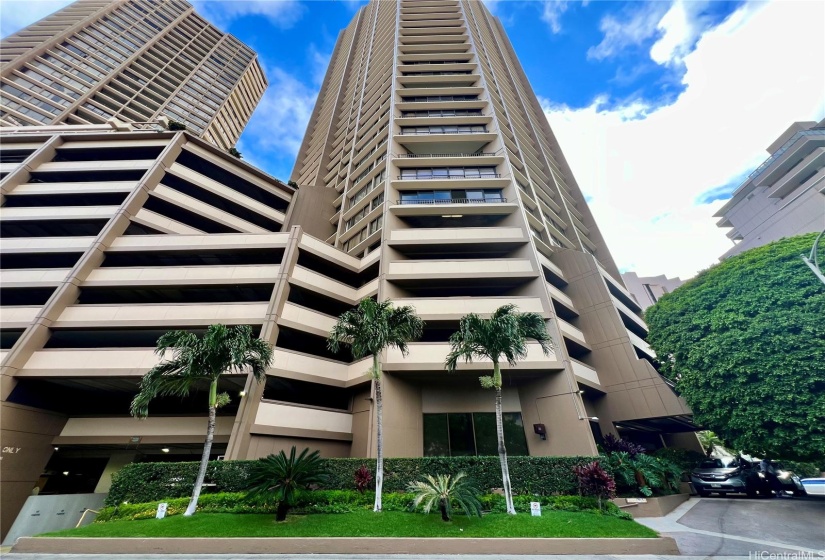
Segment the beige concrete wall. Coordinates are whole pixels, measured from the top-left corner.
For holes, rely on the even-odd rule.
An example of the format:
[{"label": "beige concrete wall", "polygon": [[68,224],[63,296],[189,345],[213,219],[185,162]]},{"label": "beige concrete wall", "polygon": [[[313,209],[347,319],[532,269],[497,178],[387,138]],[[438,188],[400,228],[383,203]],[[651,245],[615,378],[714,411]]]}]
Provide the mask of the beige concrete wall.
[{"label": "beige concrete wall", "polygon": [[[596,455],[597,451],[588,420],[580,419],[585,416],[583,405],[577,392],[578,388],[567,381],[565,371],[523,385],[519,387],[522,414],[530,455],[536,456],[559,455]],[[542,440],[533,432],[533,424],[544,424],[547,431],[547,440]]]},{"label": "beige concrete wall", "polygon": [[129,451],[127,452],[114,452],[110,457],[98,483],[94,490],[95,493],[108,493],[111,487],[112,481],[112,476],[126,465],[134,461],[137,455],[136,452]]},{"label": "beige concrete wall", "polygon": [[299,454],[305,447],[313,451],[318,449],[323,457],[349,457],[350,441],[341,441],[261,435],[252,435],[250,440],[249,449],[246,458],[253,459],[265,457],[270,454],[276,454],[282,451],[289,454],[291,447],[295,446]]},{"label": "beige concrete wall", "polygon": [[393,375],[385,373],[383,377],[383,404],[384,452],[386,457],[418,457],[423,455],[423,420],[421,387],[417,385]]}]

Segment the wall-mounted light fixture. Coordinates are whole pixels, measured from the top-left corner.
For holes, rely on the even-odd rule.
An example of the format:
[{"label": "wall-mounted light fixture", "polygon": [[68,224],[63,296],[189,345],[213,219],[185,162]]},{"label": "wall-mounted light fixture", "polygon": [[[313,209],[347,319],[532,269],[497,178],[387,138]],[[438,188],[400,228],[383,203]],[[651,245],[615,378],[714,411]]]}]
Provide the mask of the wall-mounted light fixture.
[{"label": "wall-mounted light fixture", "polygon": [[546,426],[543,424],[534,424],[533,427],[534,427],[534,431],[542,440],[546,440],[547,436]]}]

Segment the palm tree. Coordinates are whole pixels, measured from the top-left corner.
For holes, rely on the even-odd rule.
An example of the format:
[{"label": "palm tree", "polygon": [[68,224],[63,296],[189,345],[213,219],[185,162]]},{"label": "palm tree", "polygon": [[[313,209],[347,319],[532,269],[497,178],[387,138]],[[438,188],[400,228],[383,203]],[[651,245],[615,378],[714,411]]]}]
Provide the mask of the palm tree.
[{"label": "palm tree", "polygon": [[527,357],[526,339],[535,339],[540,345],[545,355],[549,354],[553,346],[543,318],[535,313],[518,313],[516,305],[508,304],[498,308],[489,319],[483,319],[475,314],[469,314],[460,319],[459,330],[450,337],[451,350],[446,359],[446,369],[451,372],[455,371],[460,357],[469,363],[474,359],[490,359],[493,363],[493,375],[480,377],[481,387],[495,389],[496,393],[495,407],[498,447],[503,480],[503,486],[508,514],[515,514],[504,437],[502,414],[502,379],[499,361],[502,355],[511,366],[515,366],[518,360]]},{"label": "palm tree", "polygon": [[414,308],[407,306],[396,308],[388,301],[380,303],[371,298],[365,298],[359,302],[358,306],[342,314],[330,332],[328,339],[328,346],[331,351],[337,352],[342,344],[349,345],[355,360],[371,354],[373,362],[370,372],[375,388],[377,458],[375,481],[376,485],[374,511],[378,512],[382,510],[383,460],[383,443],[382,420],[383,406],[382,399],[380,354],[389,347],[397,348],[405,357],[408,352],[407,342],[419,339],[423,332],[424,323],[416,314]]},{"label": "palm tree", "polygon": [[190,516],[195,513],[205,475],[213,441],[217,408],[229,404],[230,398],[227,393],[217,394],[218,381],[221,375],[231,373],[240,374],[250,367],[255,378],[259,383],[266,378],[266,370],[272,362],[272,347],[264,341],[254,337],[251,327],[245,325],[230,327],[218,324],[209,326],[206,332],[201,336],[185,331],[169,331],[158,339],[155,353],[163,357],[167,351],[172,352],[172,358],[161,362],[144,375],[140,382],[139,391],[132,402],[130,410],[133,417],[144,418],[148,415],[149,403],[158,396],[187,396],[198,384],[209,382],[209,414],[206,439],[200,466],[190,503],[184,515]]},{"label": "palm tree", "polygon": [[282,449],[278,455],[271,454],[264,458],[258,460],[252,467],[250,473],[250,494],[272,493],[278,502],[276,514],[276,521],[285,521],[289,508],[294,505],[298,492],[314,484],[320,484],[326,481],[328,476],[318,450],[314,451],[308,455],[309,449],[305,448],[296,459],[296,447],[292,446],[289,458]]},{"label": "palm tree", "polygon": [[468,517],[476,516],[481,517],[481,504],[478,498],[479,491],[465,478],[466,474],[462,472],[454,476],[440,474],[435,477],[426,474],[422,481],[411,482],[408,486],[408,492],[416,494],[410,508],[412,510],[416,509],[424,501],[423,512],[428,515],[433,505],[437,502],[443,521],[447,522],[451,520],[452,508],[452,501],[455,501]]}]

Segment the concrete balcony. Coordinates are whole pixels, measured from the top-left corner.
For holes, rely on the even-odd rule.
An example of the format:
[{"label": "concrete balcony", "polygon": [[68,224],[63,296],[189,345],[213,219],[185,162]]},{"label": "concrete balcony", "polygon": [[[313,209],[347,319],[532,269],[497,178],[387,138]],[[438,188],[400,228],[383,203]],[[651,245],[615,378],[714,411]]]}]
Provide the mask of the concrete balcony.
[{"label": "concrete balcony", "polygon": [[291,303],[286,301],[282,312],[278,320],[279,325],[285,326],[324,337],[328,336],[329,332],[336,323],[337,318]]},{"label": "concrete balcony", "polygon": [[368,380],[368,371],[371,366],[371,359],[367,358],[348,364],[290,350],[275,347],[273,364],[269,369],[267,374],[343,387],[353,385]]},{"label": "concrete balcony", "polygon": [[445,153],[472,153],[478,151],[497,138],[496,132],[461,132],[452,134],[442,133],[418,134],[394,134],[395,141],[402,145],[410,152],[416,154]]},{"label": "concrete balcony", "polygon": [[476,260],[419,260],[397,261],[389,263],[388,280],[411,280],[434,281],[450,279],[477,278],[481,277],[492,278],[524,278],[535,277],[537,273],[533,268],[531,262],[526,259],[478,259]]},{"label": "concrete balcony", "polygon": [[546,285],[551,297],[572,311],[576,310],[572,300],[563,292],[558,288],[546,281]]},{"label": "concrete balcony", "polygon": [[111,327],[145,327],[152,326],[189,327],[206,326],[217,323],[230,325],[249,324],[261,324],[265,317],[268,303],[214,303],[195,303],[178,305],[162,304],[99,305],[78,305],[66,307],[53,326],[60,328]]},{"label": "concrete balcony", "polygon": [[161,358],[154,353],[154,348],[116,348],[94,349],[77,348],[79,349],[47,349],[34,352],[21,370],[17,373],[15,377],[138,377],[143,375],[159,362]]},{"label": "concrete balcony", "polygon": [[393,246],[441,244],[484,245],[491,243],[502,243],[519,244],[527,241],[522,228],[510,227],[494,227],[482,228],[459,227],[455,228],[420,228],[396,229],[389,232],[388,243]]},{"label": "concrete balcony", "polygon": [[[405,358],[399,350],[389,349],[383,365],[384,370],[390,372],[433,371],[444,371],[444,364],[451,345],[446,342],[422,343],[409,343],[409,353]],[[560,370],[564,368],[563,364],[553,352],[545,356],[537,343],[528,343],[528,356],[518,363],[516,367],[511,367],[505,362],[501,364],[502,371],[514,373],[538,370]],[[458,371],[478,372],[492,372],[492,362],[488,360],[480,360],[467,363],[460,361],[457,368]]]},{"label": "concrete balcony", "polygon": [[647,332],[648,328],[645,322],[634,312],[618,299],[615,296],[611,295],[611,299],[618,310],[626,317],[641,329]]},{"label": "concrete balcony", "polygon": [[31,195],[62,194],[78,194],[124,192],[131,192],[137,187],[138,181],[109,181],[105,182],[71,182],[61,183],[57,182],[53,183],[27,183],[19,185],[11,192],[16,195],[26,194]]},{"label": "concrete balcony", "polygon": [[83,286],[142,286],[188,284],[206,284],[273,283],[280,270],[279,265],[245,265],[241,266],[206,266],[184,267],[123,267],[99,268],[92,271]]},{"label": "concrete balcony", "polygon": [[464,175],[445,176],[426,178],[410,178],[403,176],[397,176],[391,180],[391,185],[399,191],[420,190],[459,189],[502,189],[509,186],[511,179],[496,173],[468,173]]},{"label": "concrete balcony", "polygon": [[155,235],[123,236],[115,239],[108,251],[135,251],[158,250],[162,251],[189,250],[195,249],[204,250],[267,248],[285,248],[289,240],[289,233],[240,234],[230,233],[223,234],[185,235]]},{"label": "concrete balcony", "polygon": [[[306,437],[313,437],[350,440],[352,435],[352,413],[342,412],[277,402],[262,401],[258,408],[252,432],[277,433],[277,431],[261,429],[264,428],[273,428],[285,430],[283,435],[297,435],[295,431]],[[313,435],[306,432],[318,432]]]},{"label": "concrete balcony", "polygon": [[479,81],[480,77],[478,74],[471,74],[455,73],[457,74],[439,75],[415,75],[411,76],[407,75],[397,76],[396,83],[402,86],[406,89],[425,89],[436,88],[459,87],[471,87]]},{"label": "concrete balcony", "polygon": [[94,237],[21,237],[17,238],[4,238],[0,239],[0,253],[6,254],[23,253],[48,253],[71,252],[81,252],[87,250],[94,241]]},{"label": "concrete balcony", "polygon": [[153,229],[167,234],[182,235],[190,235],[205,234],[205,232],[146,209],[142,208],[132,217],[132,221],[147,226]]},{"label": "concrete balcony", "polygon": [[0,328],[5,329],[23,329],[28,327],[34,320],[38,312],[43,308],[40,306],[5,306],[0,309]]},{"label": "concrete balcony", "polygon": [[501,306],[507,304],[513,304],[517,306],[519,312],[529,313],[528,312],[536,313],[547,317],[540,298],[530,297],[508,297],[455,297],[433,298],[405,298],[393,300],[394,305],[398,307],[408,305],[414,307],[417,314],[426,321],[439,321],[458,320],[469,313],[473,313],[483,316],[488,316]]},{"label": "concrete balcony", "polygon": [[497,200],[483,201],[476,199],[451,199],[427,201],[417,200],[403,200],[389,206],[389,211],[398,216],[448,216],[452,217],[468,215],[510,215],[518,209],[518,205],[514,203],[508,203],[506,199],[502,198]]},{"label": "concrete balcony", "polygon": [[378,289],[378,278],[377,278],[357,289],[300,266],[295,266],[292,275],[290,279],[290,283],[326,296],[331,297],[350,304],[354,306],[362,299],[376,294]]},{"label": "concrete balcony", "polygon": [[425,36],[460,35],[466,33],[466,28],[462,25],[445,26],[442,22],[436,22],[431,25],[413,27],[402,25],[401,28],[401,35],[404,37]]},{"label": "concrete balcony", "polygon": [[488,125],[492,123],[492,116],[488,114],[469,115],[465,114],[464,115],[448,116],[404,116],[395,118],[395,123],[402,127],[411,126],[444,125]]},{"label": "concrete balcony", "polygon": [[[56,445],[87,444],[114,444],[127,445],[132,437],[141,437],[141,443],[192,443],[201,442],[204,436],[205,416],[183,417],[174,417],[173,421],[166,417],[150,417],[141,420],[131,417],[111,417],[107,418],[95,417],[79,417],[69,418],[60,434],[51,442]],[[235,417],[227,416],[216,417],[215,436],[217,442],[226,442],[230,436]]]},{"label": "concrete balcony", "polygon": [[571,360],[570,362],[574,374],[578,382],[583,382],[587,385],[599,388],[602,386],[596,370],[576,360]]},{"label": "concrete balcony", "polygon": [[467,53],[470,49],[469,43],[465,42],[458,43],[448,42],[443,43],[415,44],[400,44],[398,47],[399,53],[404,54],[433,53]]},{"label": "concrete balcony", "polygon": [[505,163],[505,158],[502,152],[491,153],[477,152],[475,153],[433,153],[411,154],[400,154],[394,157],[394,162],[398,167],[407,169],[414,168],[477,166],[497,166]]},{"label": "concrete balcony", "polygon": [[631,331],[627,329],[627,333],[630,339],[631,343],[645,355],[651,359],[656,359],[656,354],[650,347],[648,343],[640,337]]},{"label": "concrete balcony", "polygon": [[12,269],[4,270],[0,278],[0,284],[3,288],[40,287],[55,287],[63,281],[69,273],[71,269],[65,268],[57,269]]},{"label": "concrete balcony", "polygon": [[473,72],[477,70],[479,64],[471,62],[443,62],[424,60],[418,61],[411,61],[407,63],[401,63],[398,67],[402,75],[413,72],[436,72],[443,71],[447,72],[454,71],[468,71]]},{"label": "concrete balcony", "polygon": [[156,160],[108,160],[106,161],[86,161],[64,162],[51,162],[43,163],[34,170],[37,172],[97,171],[148,169]]},{"label": "concrete balcony", "polygon": [[61,207],[5,207],[0,210],[0,221],[34,221],[57,220],[107,220],[114,216],[120,206],[65,206]]},{"label": "concrete balcony", "polygon": [[562,335],[567,338],[586,348],[590,348],[582,331],[561,318],[557,317],[558,324]]},{"label": "concrete balcony", "polygon": [[[461,109],[476,109],[485,110],[489,103],[487,99],[465,100],[438,99],[426,101],[404,101],[403,99],[396,104],[396,108],[401,111],[424,110]],[[413,90],[409,91],[410,96],[416,92]]]}]

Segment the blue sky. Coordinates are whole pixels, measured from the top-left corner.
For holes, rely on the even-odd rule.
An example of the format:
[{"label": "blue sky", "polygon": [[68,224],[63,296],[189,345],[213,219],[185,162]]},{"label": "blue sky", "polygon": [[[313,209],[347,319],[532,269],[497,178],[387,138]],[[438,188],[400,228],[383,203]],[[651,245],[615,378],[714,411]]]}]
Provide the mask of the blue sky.
[{"label": "blue sky", "polygon": [[[820,28],[825,18],[825,3],[808,0],[747,1],[671,0],[624,2],[600,1],[486,0],[486,4],[502,21],[619,267],[647,274],[689,277],[711,264],[732,245],[711,216],[750,171],[766,158],[765,148],[794,121],[825,118],[825,39]],[[246,160],[283,179],[288,178],[339,30],[346,26],[364,1],[238,0],[194,0],[197,11],[223,30],[231,33],[257,50],[271,85],[238,145]],[[0,0],[0,26],[4,36],[68,3],[64,0],[17,1]]]}]

